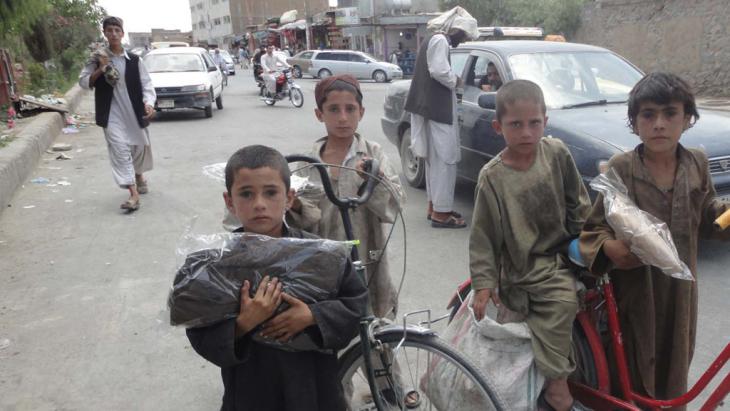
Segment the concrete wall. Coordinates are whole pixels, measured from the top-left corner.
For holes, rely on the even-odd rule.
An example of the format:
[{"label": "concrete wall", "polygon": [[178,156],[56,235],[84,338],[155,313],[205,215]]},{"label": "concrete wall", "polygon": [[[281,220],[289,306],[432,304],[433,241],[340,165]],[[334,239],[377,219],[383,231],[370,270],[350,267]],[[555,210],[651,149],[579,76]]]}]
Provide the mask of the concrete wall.
[{"label": "concrete wall", "polygon": [[722,96],[730,96],[730,49],[728,42],[730,19],[730,2],[726,0],[596,0],[587,4],[583,12],[581,26],[573,41],[606,47],[627,58],[646,72],[660,70],[673,72],[690,81],[698,94]]}]

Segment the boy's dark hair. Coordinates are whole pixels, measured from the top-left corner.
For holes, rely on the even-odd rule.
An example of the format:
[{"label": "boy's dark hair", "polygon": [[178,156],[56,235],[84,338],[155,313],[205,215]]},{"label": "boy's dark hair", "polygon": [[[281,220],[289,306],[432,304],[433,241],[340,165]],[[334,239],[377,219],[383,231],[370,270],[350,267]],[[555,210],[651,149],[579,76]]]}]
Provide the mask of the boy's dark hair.
[{"label": "boy's dark hair", "polygon": [[240,149],[233,154],[229,159],[225,168],[225,181],[227,190],[230,195],[231,189],[234,182],[235,175],[241,168],[256,169],[264,167],[269,167],[279,172],[287,191],[290,189],[291,173],[287,162],[285,158],[280,152],[273,148],[261,145],[251,145]]},{"label": "boy's dark hair", "polygon": [[678,76],[674,74],[666,72],[654,72],[646,75],[635,85],[629,94],[628,109],[628,123],[630,128],[634,131],[636,124],[636,119],[640,110],[641,104],[648,101],[661,105],[668,104],[675,101],[682,102],[684,109],[684,113],[691,116],[690,127],[700,118],[696,105],[694,95],[688,83]]},{"label": "boy's dark hair", "polygon": [[546,106],[543,93],[540,87],[534,82],[527,80],[513,80],[506,83],[497,91],[496,100],[496,117],[499,122],[503,116],[507,111],[507,106],[512,104],[519,100],[527,100],[535,102],[541,106],[543,115],[546,113]]},{"label": "boy's dark hair", "polygon": [[318,82],[315,88],[315,101],[319,110],[322,110],[328,94],[333,91],[347,91],[354,95],[359,105],[362,107],[363,96],[361,91],[359,82],[353,76],[345,74],[343,75],[331,76]]},{"label": "boy's dark hair", "polygon": [[104,31],[108,26],[117,26],[124,30],[123,27],[123,21],[121,18],[113,16],[108,16],[104,18],[102,22],[102,27]]}]

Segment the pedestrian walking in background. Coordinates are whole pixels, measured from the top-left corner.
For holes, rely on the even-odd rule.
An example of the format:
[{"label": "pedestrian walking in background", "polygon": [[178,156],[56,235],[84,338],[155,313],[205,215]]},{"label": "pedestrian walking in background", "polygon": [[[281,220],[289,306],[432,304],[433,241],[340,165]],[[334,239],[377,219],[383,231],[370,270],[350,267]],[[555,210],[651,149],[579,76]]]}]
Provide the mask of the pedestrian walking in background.
[{"label": "pedestrian walking in background", "polygon": [[241,65],[241,69],[248,69],[249,65],[249,54],[246,48],[242,47],[239,50],[239,60]]},{"label": "pedestrian walking in background", "polygon": [[108,48],[96,51],[80,74],[79,85],[86,89],[95,89],[96,124],[103,127],[114,178],[119,187],[129,190],[129,199],[119,206],[126,211],[136,211],[140,205],[140,194],[148,193],[148,184],[142,173],[152,170],[153,162],[148,129],[149,121],[155,112],[154,107],[156,96],[150,77],[141,59],[133,53],[128,53],[123,49],[121,41],[124,35],[122,19],[110,16],[105,18],[102,23],[104,35],[108,42]]},{"label": "pedestrian walking in background", "polygon": [[435,33],[424,40],[417,55],[412,83],[406,102],[405,110],[411,113],[411,127],[412,149],[415,155],[425,159],[425,168],[428,205],[427,217],[431,222],[432,227],[441,228],[461,228],[467,225],[459,213],[453,210],[454,191],[456,182],[457,164],[460,159],[460,149],[458,125],[456,121],[456,89],[463,81],[453,72],[450,62],[449,47],[456,47],[465,40],[478,38],[477,21],[467,12],[459,6],[430,21],[427,28]]}]

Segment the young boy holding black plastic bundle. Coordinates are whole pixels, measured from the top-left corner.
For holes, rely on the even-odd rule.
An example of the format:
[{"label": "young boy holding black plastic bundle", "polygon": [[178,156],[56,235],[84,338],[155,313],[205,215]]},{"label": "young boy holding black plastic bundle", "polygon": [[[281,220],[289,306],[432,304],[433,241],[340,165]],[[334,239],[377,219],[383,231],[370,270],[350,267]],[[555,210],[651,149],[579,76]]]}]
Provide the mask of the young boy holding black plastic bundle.
[{"label": "young boy holding black plastic bundle", "polygon": [[[367,301],[367,290],[348,262],[342,277],[337,298],[308,305],[285,293],[276,278],[264,277],[254,296],[250,295],[251,284],[246,280],[241,289],[240,311],[238,317],[205,327],[188,329],[187,334],[193,348],[204,358],[220,367],[224,385],[222,410],[280,410],[284,411],[317,410],[342,410],[346,408],[340,383],[337,379],[337,350],[344,348],[356,335],[359,319],[364,314]],[[248,146],[236,152],[227,162],[225,174],[227,190],[224,195],[226,206],[243,225],[238,231],[276,237],[317,238],[313,235],[288,227],[284,222],[284,214],[294,201],[294,193],[290,186],[290,171],[285,158],[276,150],[263,146]],[[281,342],[285,342],[306,329],[320,336],[323,350],[316,351],[286,351],[253,341],[253,333],[261,330],[261,335]],[[288,303],[290,308],[271,318],[281,301]]]}]

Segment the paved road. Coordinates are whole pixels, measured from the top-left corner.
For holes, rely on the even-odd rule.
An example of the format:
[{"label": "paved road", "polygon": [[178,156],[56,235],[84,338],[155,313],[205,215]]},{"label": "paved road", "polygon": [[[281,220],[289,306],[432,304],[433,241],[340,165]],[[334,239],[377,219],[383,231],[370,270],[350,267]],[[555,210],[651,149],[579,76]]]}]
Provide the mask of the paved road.
[{"label": "paved road", "polygon": [[[305,92],[305,106],[299,110],[284,102],[269,108],[259,101],[249,72],[229,78],[230,86],[224,91],[224,110],[215,110],[213,119],[204,119],[201,111],[164,113],[151,127],[156,169],[149,174],[151,192],[144,197],[141,210],[129,216],[118,212],[125,193],[113,185],[101,130],[92,126],[75,135],[62,135],[56,141],[73,143],[72,160],[57,161],[47,153],[32,178],[47,177],[54,183],[67,180],[71,185],[41,185],[26,183],[0,218],[0,410],[209,410],[218,408],[222,391],[218,369],[198,357],[189,346],[183,330],[167,326],[164,309],[175,266],[180,262],[174,251],[181,235],[197,215],[194,232],[219,232],[224,187],[202,174],[202,166],[225,161],[234,150],[250,143],[270,144],[285,153],[303,152],[325,131],[314,116],[313,79],[300,80]],[[468,230],[432,230],[426,225],[424,192],[408,188],[406,209],[408,273],[401,296],[401,312],[426,307],[440,313],[453,288],[467,276]],[[708,244],[701,254],[700,329],[695,368],[704,368],[730,337],[728,303],[730,256],[722,246]],[[395,148],[384,139],[379,123],[386,84],[363,83],[366,112],[359,131],[366,137],[382,144],[396,165],[399,161]],[[390,250],[396,280],[403,260],[404,232],[398,226]],[[473,187],[465,184],[458,187],[457,209],[470,215]],[[90,111],[94,103],[89,96],[79,112]]]}]

